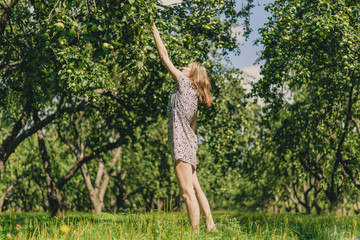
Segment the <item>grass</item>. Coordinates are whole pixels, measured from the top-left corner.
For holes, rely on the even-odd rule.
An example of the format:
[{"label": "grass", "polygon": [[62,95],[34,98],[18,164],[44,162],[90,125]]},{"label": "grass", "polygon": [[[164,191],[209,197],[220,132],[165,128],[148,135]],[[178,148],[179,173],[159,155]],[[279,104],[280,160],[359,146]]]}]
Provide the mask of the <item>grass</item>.
[{"label": "grass", "polygon": [[311,215],[287,214],[244,213],[224,211],[222,212],[214,212],[214,216],[219,232],[215,233],[206,233],[204,224],[202,223],[199,235],[194,234],[190,229],[187,219],[186,213],[180,212],[121,213],[117,214],[106,213],[99,215],[94,215],[87,213],[68,213],[64,218],[52,218],[46,213],[6,213],[0,214],[0,239],[41,239],[157,239],[271,239],[319,239],[323,240],[360,239],[360,232],[358,227],[360,218],[355,216],[348,217],[328,215],[321,216]]}]

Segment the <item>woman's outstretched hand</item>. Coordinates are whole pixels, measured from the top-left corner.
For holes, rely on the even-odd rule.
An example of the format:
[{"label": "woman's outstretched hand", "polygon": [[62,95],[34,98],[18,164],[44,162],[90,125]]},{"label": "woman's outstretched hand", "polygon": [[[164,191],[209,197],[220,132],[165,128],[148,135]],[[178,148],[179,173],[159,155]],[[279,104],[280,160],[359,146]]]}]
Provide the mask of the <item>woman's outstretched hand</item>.
[{"label": "woman's outstretched hand", "polygon": [[154,21],[151,21],[151,24],[150,24],[153,32],[157,30],[157,28]]}]

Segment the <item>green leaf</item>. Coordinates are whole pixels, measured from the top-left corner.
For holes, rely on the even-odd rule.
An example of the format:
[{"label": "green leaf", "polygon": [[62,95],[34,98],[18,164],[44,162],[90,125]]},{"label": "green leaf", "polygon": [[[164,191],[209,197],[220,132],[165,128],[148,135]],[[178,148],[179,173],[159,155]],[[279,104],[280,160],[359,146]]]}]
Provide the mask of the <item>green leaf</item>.
[{"label": "green leaf", "polygon": [[127,11],[129,11],[131,7],[129,4],[125,4],[124,6],[124,10]]},{"label": "green leaf", "polygon": [[142,68],[143,66],[143,62],[139,61],[138,60],[137,64],[139,68]]}]

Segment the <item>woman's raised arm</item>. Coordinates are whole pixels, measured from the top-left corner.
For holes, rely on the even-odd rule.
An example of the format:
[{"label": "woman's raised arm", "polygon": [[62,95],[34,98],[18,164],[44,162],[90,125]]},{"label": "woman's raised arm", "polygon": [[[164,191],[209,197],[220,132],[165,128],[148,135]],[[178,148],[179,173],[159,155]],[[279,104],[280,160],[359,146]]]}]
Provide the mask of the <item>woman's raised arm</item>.
[{"label": "woman's raised arm", "polygon": [[176,80],[178,79],[181,72],[174,66],[170,59],[168,55],[168,53],[160,37],[159,32],[154,22],[151,23],[152,31],[155,41],[157,50],[162,61],[165,65],[168,70],[175,79]]}]

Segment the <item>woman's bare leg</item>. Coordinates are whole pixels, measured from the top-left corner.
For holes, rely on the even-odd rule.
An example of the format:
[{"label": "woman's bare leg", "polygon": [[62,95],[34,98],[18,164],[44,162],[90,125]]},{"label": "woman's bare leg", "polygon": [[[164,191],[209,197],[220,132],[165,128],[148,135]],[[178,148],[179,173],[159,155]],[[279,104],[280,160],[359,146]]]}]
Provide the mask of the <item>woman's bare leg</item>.
[{"label": "woman's bare leg", "polygon": [[180,193],[185,202],[187,209],[191,225],[195,232],[199,231],[200,212],[199,205],[196,198],[193,185],[193,167],[189,164],[178,160],[175,165],[175,171],[178,183]]},{"label": "woman's bare leg", "polygon": [[212,216],[209,204],[207,199],[205,195],[200,186],[197,176],[196,172],[195,170],[192,176],[193,178],[193,184],[195,192],[195,194],[201,209],[205,217],[205,220],[207,231],[217,231]]}]

